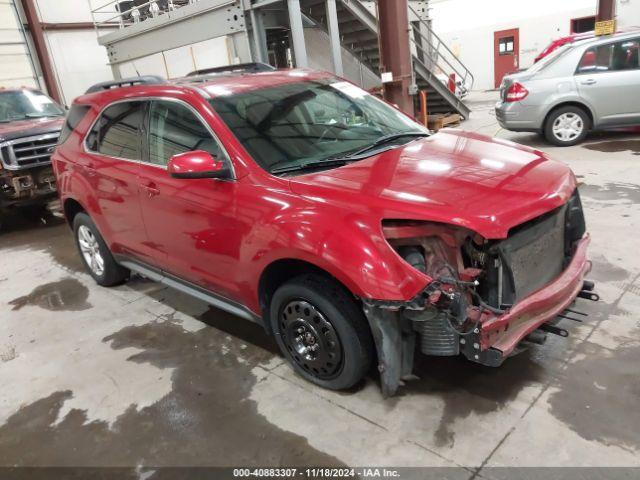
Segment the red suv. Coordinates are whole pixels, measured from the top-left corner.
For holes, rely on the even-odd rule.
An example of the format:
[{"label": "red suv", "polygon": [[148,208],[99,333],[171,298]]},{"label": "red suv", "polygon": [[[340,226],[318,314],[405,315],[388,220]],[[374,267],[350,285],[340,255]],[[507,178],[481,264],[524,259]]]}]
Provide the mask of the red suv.
[{"label": "red suv", "polygon": [[290,69],[246,74],[237,70],[168,81],[144,76],[96,86],[74,101],[67,123],[73,129],[53,157],[63,208],[89,272],[101,286],[120,284],[133,271],[181,290],[225,310],[263,325],[299,374],[324,388],[343,389],[358,383],[375,361],[381,374],[384,394],[393,394],[412,369],[415,349],[427,355],[463,355],[472,361],[493,367],[531,342],[541,343],[548,332],[567,334],[553,323],[580,297],[597,299],[584,277],[591,267],[586,255],[588,240],[574,175],[568,167],[531,148],[452,129],[434,135],[399,110],[350,83],[323,72]]}]

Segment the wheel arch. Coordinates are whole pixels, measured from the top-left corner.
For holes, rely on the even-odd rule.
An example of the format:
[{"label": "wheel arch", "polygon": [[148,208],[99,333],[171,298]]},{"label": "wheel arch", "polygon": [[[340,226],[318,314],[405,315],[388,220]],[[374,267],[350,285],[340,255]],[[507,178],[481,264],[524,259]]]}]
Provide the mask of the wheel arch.
[{"label": "wheel arch", "polygon": [[70,228],[73,228],[73,221],[75,217],[78,213],[86,213],[87,211],[81,203],[75,199],[70,197],[71,198],[66,198],[63,202],[63,210],[66,221]]},{"label": "wheel arch", "polygon": [[289,280],[304,274],[313,274],[321,276],[331,280],[339,285],[357,301],[357,297],[348,286],[325,269],[308,261],[294,258],[280,258],[267,265],[261,274],[258,283],[258,299],[263,318],[264,326],[268,333],[272,334],[269,315],[270,309],[270,302],[276,290],[282,285]]},{"label": "wheel arch", "polygon": [[561,108],[572,106],[581,109],[586,113],[589,118],[590,124],[590,129],[594,128],[595,124],[595,116],[592,109],[585,103],[577,100],[567,100],[556,104],[551,107],[546,113],[543,120],[542,127],[543,131],[546,128],[548,120],[552,113]]}]

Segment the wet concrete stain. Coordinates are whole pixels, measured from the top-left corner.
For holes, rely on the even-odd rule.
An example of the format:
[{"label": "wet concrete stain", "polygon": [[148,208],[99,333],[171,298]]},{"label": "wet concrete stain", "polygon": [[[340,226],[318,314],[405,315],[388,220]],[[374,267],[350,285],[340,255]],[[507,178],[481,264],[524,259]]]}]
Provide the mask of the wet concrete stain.
[{"label": "wet concrete stain", "polygon": [[593,255],[591,259],[593,267],[589,275],[589,278],[594,280],[606,282],[624,281],[629,277],[630,273],[626,270],[611,263],[602,255]]},{"label": "wet concrete stain", "polygon": [[617,140],[611,140],[587,144],[582,147],[589,150],[607,153],[611,153],[630,152],[634,155],[640,155],[640,140],[631,139],[627,140],[615,139]]},{"label": "wet concrete stain", "polygon": [[[484,367],[460,357],[433,357],[417,356],[414,371],[421,379],[408,382],[399,395],[418,394],[441,397],[444,409],[437,429],[434,433],[434,441],[437,446],[454,447],[455,437],[453,424],[458,420],[467,418],[471,415],[482,415],[497,411],[503,408],[520,393],[522,389],[528,385],[541,382],[547,374],[542,366],[533,359],[531,351],[525,351],[519,355],[509,359],[499,368]],[[472,424],[468,428],[475,428]]]},{"label": "wet concrete stain", "polygon": [[593,200],[604,201],[626,200],[629,203],[636,204],[640,204],[640,185],[620,182],[613,183],[607,183],[603,186],[584,184],[580,186],[580,194]]},{"label": "wet concrete stain", "polygon": [[560,389],[551,395],[550,400],[551,412],[583,438],[609,445],[614,445],[633,450],[640,449],[640,376],[637,369],[640,364],[640,346],[621,345],[613,353],[593,344],[585,344],[581,352],[585,355],[583,359],[569,365],[555,385]]},{"label": "wet concrete stain", "polygon": [[37,306],[44,309],[52,311],[76,311],[87,310],[93,306],[87,300],[89,293],[88,288],[75,278],[68,277],[55,282],[48,283],[37,287],[27,295],[19,297],[8,303],[13,306],[12,310],[19,310],[26,306]]},{"label": "wet concrete stain", "polygon": [[152,405],[139,409],[133,403],[110,426],[104,421],[89,421],[84,411],[73,409],[59,423],[55,423],[63,403],[74,395],[69,391],[59,391],[21,408],[0,429],[0,465],[96,466],[152,466],[315,465],[340,466],[340,461],[311,447],[303,437],[282,430],[257,413],[256,404],[248,398],[257,380],[251,369],[272,358],[272,354],[257,346],[230,338],[227,333],[216,328],[204,328],[195,332],[188,331],[170,320],[152,322],[146,325],[126,327],[104,339],[115,350],[131,348],[142,350],[129,357],[129,361],[150,364],[162,369],[172,369],[172,391]]}]

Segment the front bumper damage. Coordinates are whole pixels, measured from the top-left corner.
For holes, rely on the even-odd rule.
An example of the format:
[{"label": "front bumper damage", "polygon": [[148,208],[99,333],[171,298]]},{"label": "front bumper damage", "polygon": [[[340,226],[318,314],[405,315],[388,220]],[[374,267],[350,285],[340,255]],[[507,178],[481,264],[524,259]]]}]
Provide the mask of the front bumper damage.
[{"label": "front bumper damage", "polygon": [[[521,299],[501,313],[468,306],[466,310],[467,318],[472,325],[466,332],[460,332],[451,326],[443,312],[433,306],[432,301],[439,287],[430,284],[424,291],[408,302],[380,301],[363,299],[364,311],[371,327],[377,350],[383,395],[388,396],[395,394],[398,389],[412,374],[414,354],[419,339],[421,352],[431,355],[449,356],[461,354],[471,361],[496,368],[508,357],[522,350],[531,335],[537,331],[566,332],[550,325],[573,304],[577,297],[597,300],[597,295],[592,292],[593,284],[584,279],[592,267],[587,257],[587,249],[590,239],[587,233],[576,244],[571,260],[559,276],[545,286]],[[440,326],[439,336],[429,336],[428,326]]]}]

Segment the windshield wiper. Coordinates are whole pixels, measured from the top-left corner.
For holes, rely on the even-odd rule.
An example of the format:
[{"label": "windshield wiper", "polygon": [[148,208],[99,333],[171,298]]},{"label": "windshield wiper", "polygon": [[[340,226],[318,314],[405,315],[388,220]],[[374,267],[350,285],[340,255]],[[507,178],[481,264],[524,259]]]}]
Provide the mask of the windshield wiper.
[{"label": "windshield wiper", "polygon": [[346,159],[333,159],[331,158],[329,159],[312,161],[300,164],[281,167],[279,168],[274,168],[269,170],[270,173],[274,174],[313,169],[320,167],[326,167],[341,166],[345,165],[349,161]]},{"label": "windshield wiper", "polygon": [[359,157],[359,156],[376,148],[397,139],[405,137],[425,137],[431,135],[426,132],[421,132],[415,131],[413,132],[403,132],[386,135],[379,138],[371,144],[352,152],[350,152],[341,157],[334,157],[335,160],[341,159],[346,160],[353,159]]}]

